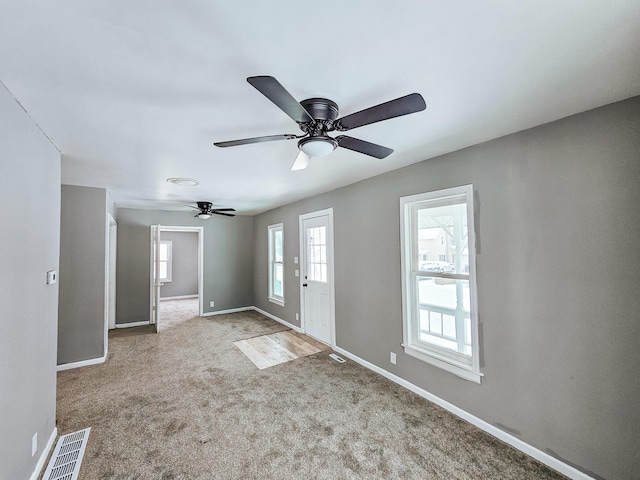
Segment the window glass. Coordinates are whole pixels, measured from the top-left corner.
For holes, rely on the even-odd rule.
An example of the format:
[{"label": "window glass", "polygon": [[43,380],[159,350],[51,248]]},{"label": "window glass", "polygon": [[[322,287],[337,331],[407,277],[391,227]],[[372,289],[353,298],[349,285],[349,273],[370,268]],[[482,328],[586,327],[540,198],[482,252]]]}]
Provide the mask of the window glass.
[{"label": "window glass", "polygon": [[326,229],[325,225],[306,229],[307,241],[307,248],[308,248],[306,260],[307,260],[306,273],[308,280],[327,283],[327,256]]},{"label": "window glass", "polygon": [[269,269],[269,301],[284,306],[284,235],[283,224],[276,224],[268,227]]},{"label": "window glass", "polygon": [[404,348],[406,353],[468,379],[480,382],[477,327],[475,273],[475,254],[473,238],[473,187],[470,185],[401,198],[402,224],[401,228],[403,280],[403,328]]}]

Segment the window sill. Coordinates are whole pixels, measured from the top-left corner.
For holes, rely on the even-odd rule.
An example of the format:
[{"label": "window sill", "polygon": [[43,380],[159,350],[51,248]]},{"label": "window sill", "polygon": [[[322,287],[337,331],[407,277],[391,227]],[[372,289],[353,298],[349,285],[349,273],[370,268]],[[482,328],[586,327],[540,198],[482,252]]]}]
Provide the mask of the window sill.
[{"label": "window sill", "polygon": [[268,298],[269,302],[276,304],[282,307],[286,306],[285,305],[285,302],[282,300],[277,298],[271,297]]},{"label": "window sill", "polygon": [[469,365],[456,363],[452,360],[446,361],[433,355],[430,351],[409,346],[403,345],[404,351],[407,355],[411,356],[431,365],[435,366],[466,380],[472,381],[476,383],[481,384],[482,373],[472,370]]}]

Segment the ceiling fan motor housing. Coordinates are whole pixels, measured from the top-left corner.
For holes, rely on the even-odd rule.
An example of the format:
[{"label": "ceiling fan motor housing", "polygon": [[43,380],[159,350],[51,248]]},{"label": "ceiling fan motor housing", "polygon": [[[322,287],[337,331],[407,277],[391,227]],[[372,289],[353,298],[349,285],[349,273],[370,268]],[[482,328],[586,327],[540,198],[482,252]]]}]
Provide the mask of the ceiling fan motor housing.
[{"label": "ceiling fan motor housing", "polygon": [[338,105],[334,102],[328,99],[322,98],[311,98],[299,102],[314,120],[314,122],[304,123],[300,124],[301,130],[312,136],[324,136],[329,131],[333,130],[333,123],[338,116],[339,110]]},{"label": "ceiling fan motor housing", "polygon": [[212,207],[212,203],[210,202],[198,201],[197,204],[198,208],[204,212],[206,212],[210,211]]},{"label": "ceiling fan motor housing", "polygon": [[311,98],[301,101],[300,103],[315,120],[328,120],[332,121],[336,119],[339,112],[338,105],[334,102],[328,99],[322,98]]}]

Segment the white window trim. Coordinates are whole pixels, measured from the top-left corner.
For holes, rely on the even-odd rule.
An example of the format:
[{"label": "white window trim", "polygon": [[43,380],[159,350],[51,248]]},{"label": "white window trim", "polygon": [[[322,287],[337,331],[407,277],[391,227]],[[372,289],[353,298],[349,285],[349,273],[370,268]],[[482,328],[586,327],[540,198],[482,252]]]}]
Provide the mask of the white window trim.
[{"label": "white window trim", "polygon": [[275,272],[274,266],[276,262],[274,261],[275,255],[275,248],[274,241],[276,232],[281,230],[283,241],[283,259],[282,263],[284,272],[284,227],[283,223],[268,226],[268,300],[273,303],[283,307],[285,306],[284,291],[285,286],[283,274],[282,287],[283,295],[281,296],[274,294],[273,291],[275,276],[274,278]]},{"label": "white window trim", "polygon": [[[480,371],[479,360],[479,345],[477,305],[477,289],[476,274],[474,209],[473,202],[473,185],[463,185],[463,186],[408,196],[400,198],[401,265],[402,279],[403,337],[403,342],[402,346],[406,354],[447,371],[465,379],[479,383],[483,375]],[[434,346],[422,347],[414,342],[410,333],[414,327],[415,311],[415,293],[411,287],[416,272],[412,271],[412,261],[417,243],[413,236],[412,227],[411,210],[410,206],[419,202],[437,199],[449,196],[458,196],[462,194],[466,195],[469,262],[469,275],[472,354],[471,361],[456,361],[456,354],[439,353],[438,348]]]},{"label": "white window trim", "polygon": [[[168,240],[162,240],[158,243],[161,245],[166,244],[167,246],[167,258],[166,262],[159,259],[159,263],[167,263],[167,277],[158,279],[161,283],[172,283],[172,241]],[[159,256],[159,251],[158,254]]]}]

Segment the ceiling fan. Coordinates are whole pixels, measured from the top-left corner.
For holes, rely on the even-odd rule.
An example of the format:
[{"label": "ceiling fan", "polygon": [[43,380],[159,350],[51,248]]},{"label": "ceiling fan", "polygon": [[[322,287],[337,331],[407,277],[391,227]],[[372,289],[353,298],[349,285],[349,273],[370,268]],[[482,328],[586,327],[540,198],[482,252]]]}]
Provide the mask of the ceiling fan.
[{"label": "ceiling fan", "polygon": [[210,218],[214,214],[228,216],[233,217],[236,215],[228,212],[235,212],[235,209],[231,208],[212,208],[213,204],[211,202],[197,201],[197,207],[190,205],[188,206],[199,211],[199,212],[194,216],[205,220]]},{"label": "ceiling fan", "polygon": [[270,100],[296,122],[303,133],[302,135],[286,134],[265,136],[213,143],[218,147],[226,147],[271,141],[299,139],[298,143],[299,153],[290,170],[300,170],[306,168],[310,159],[327,155],[338,147],[344,148],[381,159],[393,153],[393,149],[341,134],[334,138],[327,135],[333,131],[344,132],[365,125],[421,111],[427,107],[421,94],[413,93],[337,119],[339,109],[335,102],[324,98],[311,98],[299,102],[272,76],[256,76],[247,78],[248,82]]}]

